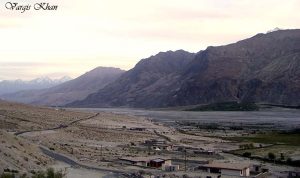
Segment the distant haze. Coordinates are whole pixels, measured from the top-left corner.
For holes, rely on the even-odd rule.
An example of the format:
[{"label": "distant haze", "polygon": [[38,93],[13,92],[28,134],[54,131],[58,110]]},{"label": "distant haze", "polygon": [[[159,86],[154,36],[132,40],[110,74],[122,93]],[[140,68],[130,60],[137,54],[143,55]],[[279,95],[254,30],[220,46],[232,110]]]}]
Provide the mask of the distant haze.
[{"label": "distant haze", "polygon": [[0,81],[0,95],[5,94],[12,93],[25,90],[32,90],[49,88],[63,83],[67,81],[71,80],[71,78],[66,76],[58,79],[52,79],[48,77],[44,77],[38,78],[28,81],[24,81],[19,79],[17,80],[6,80]]},{"label": "distant haze", "polygon": [[[182,49],[192,52],[196,52],[212,45],[221,45],[230,43],[262,32],[266,32],[277,27],[285,29],[300,28],[299,0],[290,0],[286,1],[278,0],[193,0],[153,0],[149,1],[143,0],[112,0],[108,1],[100,0],[47,0],[51,4],[59,6],[57,11],[53,12],[29,11],[22,13],[5,9],[6,0],[0,2],[0,80],[23,79],[29,80],[41,76],[57,77],[68,76],[74,78],[87,71],[97,66],[112,66],[127,70],[131,68],[141,59],[162,51]],[[20,5],[34,3],[32,0],[17,1]]]}]

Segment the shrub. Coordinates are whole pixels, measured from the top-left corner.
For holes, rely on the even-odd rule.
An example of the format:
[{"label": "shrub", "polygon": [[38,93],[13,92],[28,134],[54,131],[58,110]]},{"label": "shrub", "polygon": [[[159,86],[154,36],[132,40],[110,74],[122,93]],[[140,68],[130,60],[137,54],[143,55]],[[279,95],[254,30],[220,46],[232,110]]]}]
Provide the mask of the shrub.
[{"label": "shrub", "polygon": [[245,157],[251,157],[251,153],[249,152],[244,152],[243,155]]},{"label": "shrub", "polygon": [[283,153],[281,153],[280,156],[280,160],[285,160],[285,157]]},{"label": "shrub", "polygon": [[46,172],[42,171],[40,171],[31,177],[34,178],[63,178],[63,175],[61,171],[55,172],[53,168],[48,168]]},{"label": "shrub", "polygon": [[32,178],[46,178],[45,173],[42,171],[37,172],[34,176],[33,174]]},{"label": "shrub", "polygon": [[3,173],[0,178],[15,178],[15,175],[11,173]]},{"label": "shrub", "polygon": [[248,143],[250,144],[245,144],[239,145],[239,148],[242,149],[250,149],[255,148],[254,144],[252,143]]},{"label": "shrub", "polygon": [[268,158],[271,160],[275,160],[276,159],[276,155],[274,153],[270,152],[268,154]]},{"label": "shrub", "polygon": [[290,158],[289,158],[285,161],[289,164],[293,163],[292,162],[292,159]]},{"label": "shrub", "polygon": [[53,168],[49,168],[48,170],[47,168],[47,178],[54,178],[55,173]]}]

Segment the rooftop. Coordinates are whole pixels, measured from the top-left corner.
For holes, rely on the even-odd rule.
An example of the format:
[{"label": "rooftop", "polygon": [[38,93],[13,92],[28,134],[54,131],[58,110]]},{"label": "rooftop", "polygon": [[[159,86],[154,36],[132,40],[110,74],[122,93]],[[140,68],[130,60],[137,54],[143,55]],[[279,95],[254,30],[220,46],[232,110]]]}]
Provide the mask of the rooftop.
[{"label": "rooftop", "polygon": [[124,157],[119,159],[124,160],[135,162],[146,162],[153,161],[158,162],[167,160],[171,160],[169,159],[167,159],[155,157]]},{"label": "rooftop", "polygon": [[212,168],[224,169],[235,170],[242,170],[250,167],[250,165],[249,164],[235,163],[224,163],[215,162],[207,164],[206,164],[201,167]]},{"label": "rooftop", "polygon": [[162,162],[166,160],[158,158],[156,159],[150,160],[153,162]]}]

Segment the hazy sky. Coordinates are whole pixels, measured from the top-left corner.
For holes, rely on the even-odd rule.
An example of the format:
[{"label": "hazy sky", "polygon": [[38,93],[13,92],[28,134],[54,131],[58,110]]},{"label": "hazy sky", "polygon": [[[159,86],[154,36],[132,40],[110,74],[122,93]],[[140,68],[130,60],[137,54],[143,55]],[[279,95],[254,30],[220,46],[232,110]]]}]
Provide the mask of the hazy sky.
[{"label": "hazy sky", "polygon": [[193,52],[204,49],[208,46],[228,44],[254,35],[260,32],[265,32],[276,27],[283,28],[300,28],[300,0],[183,0],[46,0],[42,1],[24,0],[16,0],[10,2],[17,2],[21,5],[33,4],[37,2],[48,2],[52,5],[58,5],[58,11],[36,11],[32,9],[23,13],[7,10],[4,4],[10,0],[0,0],[0,80],[9,79],[30,79],[40,76],[49,76],[55,78],[65,75],[75,77],[98,66],[112,66],[121,68],[126,70],[132,68],[140,59],[145,58],[162,51],[182,49]]}]

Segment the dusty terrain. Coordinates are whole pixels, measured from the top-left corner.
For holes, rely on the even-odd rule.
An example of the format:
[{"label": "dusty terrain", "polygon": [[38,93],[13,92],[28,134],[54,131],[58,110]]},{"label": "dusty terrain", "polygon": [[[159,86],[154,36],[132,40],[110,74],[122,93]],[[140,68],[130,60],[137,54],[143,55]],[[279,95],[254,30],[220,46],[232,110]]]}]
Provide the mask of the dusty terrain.
[{"label": "dusty terrain", "polygon": [[70,123],[79,119],[89,117],[93,115],[93,113],[78,112],[72,111],[66,111],[59,109],[55,109],[43,107],[35,107],[28,105],[14,103],[4,102],[0,102],[0,128],[8,131],[13,132],[39,130],[47,129],[60,126],[61,125]]},{"label": "dusty terrain", "polygon": [[65,124],[72,122],[78,119],[92,116],[93,114],[90,113],[65,111],[47,108],[43,108],[30,106],[21,104],[4,102],[5,101],[0,101],[0,159],[0,167],[1,173],[4,169],[8,169],[12,171],[28,172],[42,169],[49,165],[53,163],[53,159],[52,159],[41,153],[38,144],[33,143],[32,141],[15,135],[26,131],[41,130],[50,129]]},{"label": "dusty terrain", "polygon": [[[67,175],[67,177],[105,177],[105,175],[113,177],[121,172],[128,174],[141,171],[157,175],[169,174],[158,169],[139,167],[120,163],[119,158],[130,157],[152,157],[169,158],[173,160],[174,164],[180,165],[180,171],[172,174],[179,176],[187,173],[191,176],[198,176],[203,174],[203,172],[191,171],[202,162],[213,160],[224,162],[232,162],[258,164],[261,162],[225,153],[222,151],[237,150],[242,142],[226,140],[218,136],[212,131],[203,129],[199,131],[183,125],[177,126],[163,122],[156,122],[145,116],[136,116],[125,114],[120,114],[108,112],[90,112],[36,107],[14,103],[0,102],[0,170],[8,169],[12,171],[26,172],[28,173],[49,167],[54,167],[57,169],[62,169]],[[166,150],[162,151],[150,149],[143,142],[151,139],[162,140],[175,147],[171,150]],[[200,155],[188,150],[186,154],[182,151],[176,149],[181,147],[214,151],[216,155]],[[272,172],[280,174],[280,172],[291,170],[297,170],[297,168],[286,166],[273,165],[269,163],[264,163],[269,167]],[[188,172],[184,172],[184,161],[186,155]],[[222,136],[223,130],[215,132]],[[240,134],[237,131],[230,135]],[[298,153],[292,153],[298,155]]]},{"label": "dusty terrain", "polygon": [[37,146],[22,138],[17,137],[2,130],[0,130],[0,170],[2,171],[5,169],[9,169],[13,171],[27,172],[31,170],[37,170],[42,169],[49,164],[53,163],[53,161],[48,157],[47,156],[40,153],[39,149]]}]

